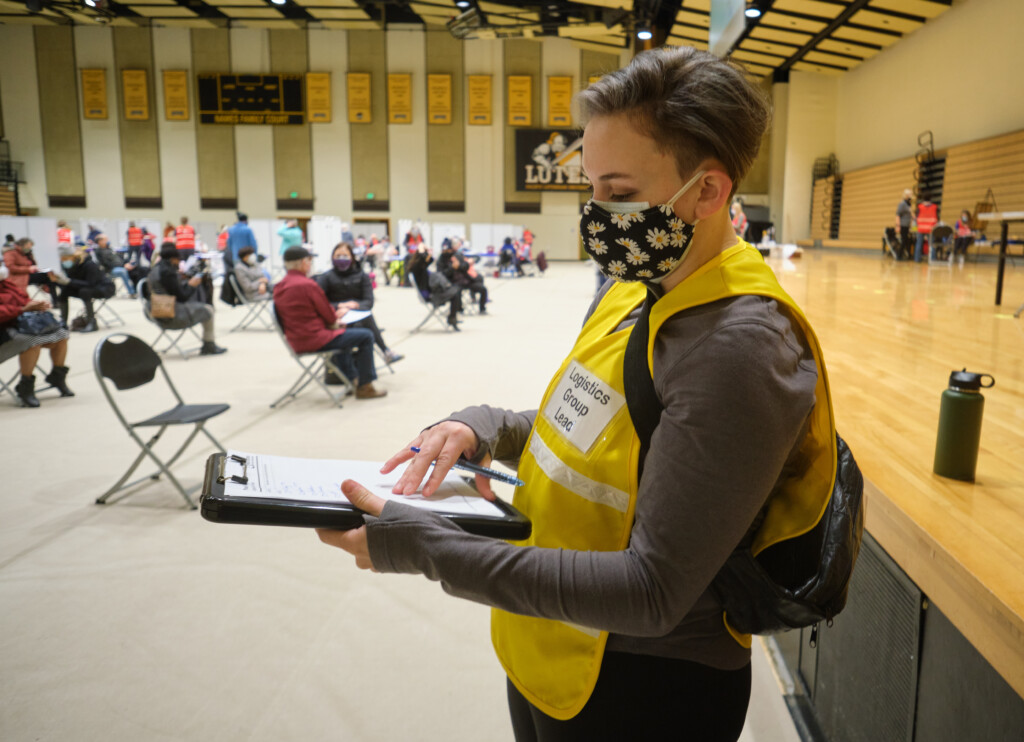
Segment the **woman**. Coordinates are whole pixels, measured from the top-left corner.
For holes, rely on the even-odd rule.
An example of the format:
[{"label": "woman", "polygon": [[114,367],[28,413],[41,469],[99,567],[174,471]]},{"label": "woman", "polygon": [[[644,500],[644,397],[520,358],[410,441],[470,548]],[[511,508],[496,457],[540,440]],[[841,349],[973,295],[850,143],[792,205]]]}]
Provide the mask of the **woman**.
[{"label": "woman", "polygon": [[94,332],[98,329],[96,323],[93,303],[94,299],[106,299],[112,297],[116,290],[112,281],[103,271],[99,264],[90,258],[84,249],[76,249],[72,246],[62,244],[57,247],[64,273],[64,277],[53,273],[53,279],[61,286],[58,301],[62,320],[66,325],[69,313],[69,297],[79,298],[83,302],[85,309],[85,323],[80,332]]},{"label": "woman", "polygon": [[480,314],[486,314],[486,306],[488,299],[488,292],[483,278],[476,269],[472,261],[460,252],[461,241],[449,241],[447,247],[443,246],[438,262],[438,271],[454,285],[464,290],[468,290],[478,301],[478,309]]},{"label": "woman", "polygon": [[456,331],[460,331],[458,324],[458,313],[462,312],[461,293],[459,287],[453,285],[440,273],[428,271],[428,266],[433,262],[433,258],[429,253],[425,245],[421,243],[418,249],[410,253],[405,273],[414,279],[416,290],[420,291],[422,296],[435,307],[439,307],[446,303],[449,303],[448,325]]},{"label": "woman", "polygon": [[[624,69],[608,74],[580,94],[585,124],[582,165],[595,190],[579,222],[586,249],[608,278],[571,352],[553,377],[537,411],[515,412],[483,406],[468,408],[424,431],[384,465],[385,472],[409,461],[393,492],[412,494],[437,459],[422,493],[430,495],[458,455],[486,464],[495,459],[515,465],[526,485],[516,490],[515,503],[534,523],[527,547],[467,535],[430,514],[378,498],[356,482],[342,483],[346,496],[374,518],[356,531],[319,531],[322,541],[353,553],[360,568],[427,574],[449,593],[493,606],[492,639],[508,678],[509,705],[516,739],[639,739],[736,740],[742,729],[750,692],[750,637],[732,630],[711,584],[734,547],[769,525],[785,539],[810,526],[805,516],[788,521],[768,502],[787,504],[795,493],[822,508],[832,489],[819,475],[835,466],[834,426],[821,353],[811,328],[755,249],[737,238],[730,221],[729,201],[757,153],[769,119],[768,106],[758,89],[728,63],[688,47],[641,53]],[[639,438],[624,404],[623,359],[635,325],[663,411],[641,462]],[[569,395],[583,403],[566,419]],[[486,480],[477,480],[482,493],[493,498]]]},{"label": "woman", "polygon": [[731,222],[736,235],[740,239],[745,239],[747,235],[748,221],[743,208],[743,204],[741,200],[737,199],[733,202],[731,209],[732,218]]},{"label": "woman", "polygon": [[972,225],[970,212],[964,209],[955,225],[954,256],[959,256],[960,262],[962,263],[969,247],[973,242],[973,237],[974,231]]},{"label": "woman", "polygon": [[[354,259],[352,246],[345,242],[340,242],[332,252],[332,269],[316,277],[316,282],[323,290],[328,300],[338,311],[338,319],[344,322],[344,314],[350,311],[371,311],[374,304],[373,286],[370,276],[362,271],[358,261]],[[405,357],[390,349],[387,345],[371,313],[367,318],[345,324],[351,327],[362,327],[372,331],[376,344],[384,354],[387,363],[394,363]]]},{"label": "woman", "polygon": [[68,387],[66,381],[69,369],[65,365],[69,332],[63,327],[45,335],[32,335],[19,333],[16,328],[17,318],[25,312],[48,311],[52,306],[44,300],[30,300],[24,289],[11,280],[8,267],[0,263],[0,363],[18,355],[21,377],[14,390],[20,406],[34,408],[41,406],[35,395],[35,380],[34,373],[42,348],[46,348],[50,351],[52,370],[45,378],[46,382],[59,391],[62,397],[70,397],[75,395]]},{"label": "woman", "polygon": [[246,301],[250,303],[271,299],[271,292],[269,280],[259,265],[255,249],[249,245],[238,250],[239,262],[235,264],[234,273],[240,287],[245,295]]}]

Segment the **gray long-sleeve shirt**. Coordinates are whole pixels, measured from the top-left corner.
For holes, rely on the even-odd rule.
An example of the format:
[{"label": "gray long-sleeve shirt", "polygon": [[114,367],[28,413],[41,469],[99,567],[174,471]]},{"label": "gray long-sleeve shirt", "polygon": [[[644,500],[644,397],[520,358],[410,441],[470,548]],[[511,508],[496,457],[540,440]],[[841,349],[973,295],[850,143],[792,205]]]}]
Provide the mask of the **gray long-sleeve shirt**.
[{"label": "gray long-sleeve shirt", "polygon": [[913,215],[909,200],[904,199],[899,202],[897,209],[897,214],[899,221],[900,227],[907,227],[911,226]]},{"label": "gray long-sleeve shirt", "polygon": [[[742,668],[750,656],[725,630],[721,605],[707,586],[753,524],[806,430],[806,421],[815,401],[816,367],[802,334],[772,299],[743,295],[686,310],[666,321],[657,335],[654,356],[654,385],[665,409],[653,436],[640,485],[628,549],[608,552],[516,547],[497,540],[469,535],[437,516],[397,503],[387,503],[380,518],[371,521],[368,530],[370,557],[379,572],[423,573],[450,594],[517,613],[555,619],[611,632],[607,649],[693,660],[724,669]],[[514,467],[524,449],[535,414],[482,406],[468,408],[451,416],[471,426],[481,442],[476,459],[487,453]]]}]

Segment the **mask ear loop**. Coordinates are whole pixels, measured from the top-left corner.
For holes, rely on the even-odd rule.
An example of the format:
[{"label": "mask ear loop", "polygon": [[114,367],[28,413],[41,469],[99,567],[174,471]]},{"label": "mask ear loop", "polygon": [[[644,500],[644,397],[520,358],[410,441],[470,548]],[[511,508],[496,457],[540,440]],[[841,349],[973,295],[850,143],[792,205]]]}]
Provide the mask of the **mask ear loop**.
[{"label": "mask ear loop", "polygon": [[696,182],[708,171],[702,170],[695,174],[672,198],[667,204],[668,206],[672,207],[677,200]]}]

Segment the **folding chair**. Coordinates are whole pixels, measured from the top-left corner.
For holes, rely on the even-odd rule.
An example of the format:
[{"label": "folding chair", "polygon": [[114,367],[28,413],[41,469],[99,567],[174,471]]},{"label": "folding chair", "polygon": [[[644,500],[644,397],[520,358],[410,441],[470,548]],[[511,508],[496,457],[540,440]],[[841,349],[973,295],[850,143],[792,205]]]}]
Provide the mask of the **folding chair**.
[{"label": "folding chair", "polygon": [[[311,383],[316,382],[340,409],[342,405],[342,400],[346,394],[355,392],[355,386],[347,376],[333,363],[332,358],[337,351],[333,350],[298,353],[293,349],[284,333],[283,324],[272,301],[268,302],[270,315],[275,329],[279,337],[291,356],[302,369],[299,377],[285,393],[269,406],[273,409],[287,399],[293,399]],[[346,392],[337,394],[323,381],[322,376],[326,370],[330,370],[343,381]]]},{"label": "folding chair", "polygon": [[108,304],[111,297],[97,300],[94,310],[94,315],[97,321],[101,322],[107,329],[117,326],[124,326],[126,323],[116,310]]},{"label": "folding chair", "polygon": [[257,301],[251,302],[247,300],[234,274],[229,272],[226,277],[240,304],[247,312],[241,321],[228,332],[234,332],[238,330],[244,330],[257,320],[261,322],[264,330],[273,330],[273,323],[266,314],[268,307],[273,300]]},{"label": "folding chair", "polygon": [[[94,371],[110,406],[130,437],[143,449],[117,483],[95,501],[104,505],[110,496],[122,490],[130,488],[148,479],[157,480],[163,473],[192,508],[197,507],[188,493],[199,486],[186,491],[169,469],[199,433],[203,432],[222,453],[227,451],[205,427],[206,421],[228,410],[229,404],[186,404],[176,389],[155,351],[139,338],[122,332],[105,337],[97,346],[93,358]],[[120,391],[134,389],[154,381],[157,369],[161,372],[177,403],[173,408],[137,422],[129,422],[120,408],[107,384],[107,379]],[[169,426],[194,425],[193,429],[181,446],[165,464],[152,449]],[[147,456],[157,464],[158,470],[125,485],[127,480]],[[144,441],[137,431],[143,428],[157,428],[149,441]]]},{"label": "folding chair", "polygon": [[[10,394],[12,398],[17,398],[14,388],[20,378],[20,369],[15,374],[5,381],[3,377],[0,377],[0,397],[4,393]],[[55,388],[45,383],[44,385],[35,388],[34,392],[37,397],[42,392]],[[37,362],[36,369],[37,372],[43,372],[43,376],[48,375],[49,372],[45,372]]]},{"label": "folding chair", "polygon": [[[142,279],[137,286],[137,293],[145,318],[162,331],[150,345],[155,352],[163,354],[173,349],[177,350],[184,360],[188,360],[187,353],[198,350],[200,348],[193,348],[186,351],[177,345],[187,332],[191,332],[194,338],[202,345],[202,339],[192,325],[185,328],[169,328],[162,324],[161,320],[152,317],[150,309],[148,279]],[[169,344],[162,349],[157,348],[158,343],[166,335]]]},{"label": "folding chair", "polygon": [[428,308],[428,313],[424,319],[412,330],[410,334],[416,333],[432,318],[438,321],[444,328],[446,332],[451,329],[446,319],[438,313],[442,306],[434,306],[419,288],[415,276],[410,272],[408,275],[410,282],[420,302]]}]

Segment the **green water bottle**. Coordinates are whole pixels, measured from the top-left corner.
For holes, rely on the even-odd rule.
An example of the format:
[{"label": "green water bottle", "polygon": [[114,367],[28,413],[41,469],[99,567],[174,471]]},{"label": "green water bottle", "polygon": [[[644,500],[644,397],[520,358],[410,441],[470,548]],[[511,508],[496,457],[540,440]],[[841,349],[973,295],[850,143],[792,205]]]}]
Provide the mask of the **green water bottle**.
[{"label": "green water bottle", "polygon": [[[980,442],[984,402],[980,389],[992,387],[995,383],[992,375],[972,373],[964,370],[951,372],[948,388],[942,392],[939,423],[933,470],[936,474],[963,481],[974,481]],[[986,376],[990,383],[982,383]]]}]

